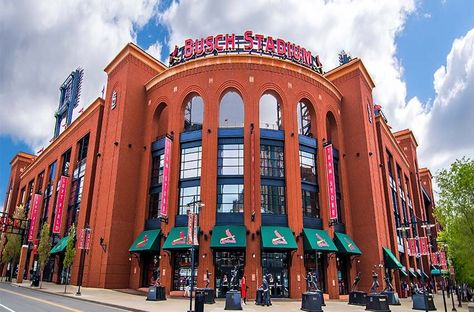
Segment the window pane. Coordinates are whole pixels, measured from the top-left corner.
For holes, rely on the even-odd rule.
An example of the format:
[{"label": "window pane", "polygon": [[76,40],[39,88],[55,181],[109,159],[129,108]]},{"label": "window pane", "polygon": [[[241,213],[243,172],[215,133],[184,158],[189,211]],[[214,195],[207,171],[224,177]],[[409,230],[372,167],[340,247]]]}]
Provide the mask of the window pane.
[{"label": "window pane", "polygon": [[283,147],[281,146],[265,145],[261,145],[261,176],[284,177],[284,154]]},{"label": "window pane", "polygon": [[317,183],[316,168],[316,163],[315,154],[306,152],[304,151],[300,151],[300,167],[301,177],[302,181],[313,183]]},{"label": "window pane", "polygon": [[200,177],[201,159],[201,146],[196,147],[188,148],[183,148],[181,151],[181,173],[180,178],[182,179],[191,178],[195,178]]},{"label": "window pane", "polygon": [[[182,215],[186,215],[188,210],[193,208],[193,207],[190,203],[200,200],[200,186],[194,186],[190,187],[184,187],[180,188],[180,194],[179,209],[178,214]],[[190,204],[190,208],[186,205]]]},{"label": "window pane", "polygon": [[271,94],[264,94],[260,99],[259,113],[260,117],[260,128],[279,130],[281,129],[281,117],[280,104],[275,96]]},{"label": "window pane", "polygon": [[244,164],[243,159],[243,144],[222,144],[218,146],[218,175],[243,175],[243,169]]},{"label": "window pane", "polygon": [[309,110],[307,105],[303,102],[299,102],[297,106],[298,129],[298,133],[302,135],[309,136],[311,135],[311,119]]},{"label": "window pane", "polygon": [[192,96],[186,104],[184,115],[184,131],[191,131],[198,130],[202,129],[203,119],[203,99],[199,96]]},{"label": "window pane", "polygon": [[320,212],[318,200],[318,193],[314,191],[312,191],[302,190],[302,199],[303,213],[305,217],[319,218],[320,216]]},{"label": "window pane", "polygon": [[242,184],[227,184],[223,185],[218,185],[217,198],[217,212],[222,213],[230,213],[243,212],[244,200],[244,188]]},{"label": "window pane", "polygon": [[285,203],[285,186],[279,186],[261,185],[261,212],[264,213],[282,214],[286,214]]},{"label": "window pane", "polygon": [[228,91],[222,98],[220,103],[219,120],[219,127],[243,127],[244,119],[244,104],[242,99],[238,93],[234,91]]}]

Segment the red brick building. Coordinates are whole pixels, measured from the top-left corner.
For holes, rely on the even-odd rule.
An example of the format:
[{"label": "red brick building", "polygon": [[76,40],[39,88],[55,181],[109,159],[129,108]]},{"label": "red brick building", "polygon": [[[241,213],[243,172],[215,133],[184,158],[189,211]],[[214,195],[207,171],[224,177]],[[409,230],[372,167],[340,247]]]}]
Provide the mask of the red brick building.
[{"label": "red brick building", "polygon": [[[355,59],[324,74],[286,59],[252,54],[219,54],[193,59],[169,67],[129,43],[105,68],[108,78],[105,100],[99,98],[37,157],[20,153],[13,160],[10,180],[12,200],[4,207],[9,213],[20,203],[30,207],[33,193],[43,194],[39,223],[54,221],[58,180],[62,174],[70,179],[65,200],[67,211],[62,219],[61,233],[52,236],[54,244],[67,235],[67,228],[74,223],[80,230],[87,225],[91,228],[91,247],[81,263],[78,251],[72,270],[72,283],[78,283],[79,267],[83,266],[82,285],[93,287],[116,288],[137,288],[147,286],[158,273],[167,291],[182,291],[187,280],[191,275],[189,246],[186,242],[188,208],[200,207],[195,279],[199,288],[205,285],[206,271],[210,272],[210,285],[219,296],[226,292],[235,266],[241,269],[238,278],[245,274],[252,298],[262,281],[262,274],[271,274],[271,290],[274,296],[298,298],[306,288],[305,277],[308,271],[318,271],[320,287],[332,298],[347,294],[357,272],[362,272],[360,289],[369,290],[373,269],[380,273],[386,268],[398,290],[402,279],[416,279],[417,268],[429,274],[428,256],[421,256],[422,261],[407,255],[404,231],[409,237],[424,236],[425,224],[434,222],[431,176],[427,169],[419,170],[416,151],[417,143],[410,130],[392,133],[380,110],[374,110],[372,91],[374,84],[361,60]],[[48,264],[47,280],[61,282],[63,249],[57,247]],[[329,198],[325,149],[329,144],[332,148],[335,189],[333,201]],[[35,255],[31,244],[22,254],[20,266],[28,272],[35,267]],[[171,139],[169,177],[163,175],[166,137]],[[159,218],[163,200],[168,200],[168,218],[166,223]],[[330,220],[329,202],[335,202],[337,217]]]}]

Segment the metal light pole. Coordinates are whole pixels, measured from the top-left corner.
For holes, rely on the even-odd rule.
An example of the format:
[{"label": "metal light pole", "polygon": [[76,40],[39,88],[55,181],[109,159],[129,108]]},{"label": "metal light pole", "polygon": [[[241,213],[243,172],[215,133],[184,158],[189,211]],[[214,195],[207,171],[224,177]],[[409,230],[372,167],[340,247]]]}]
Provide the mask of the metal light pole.
[{"label": "metal light pole", "polygon": [[[190,250],[191,254],[191,269],[190,292],[190,296],[189,311],[187,312],[193,312],[192,306],[193,292],[194,287],[195,257],[195,243],[194,238],[195,224],[193,219],[191,225],[191,227],[192,233],[187,235],[191,235],[191,242],[192,242]],[[194,195],[194,200],[186,205],[189,209],[192,205],[192,212],[195,218],[199,218],[199,209],[204,206],[205,206],[200,200],[196,201],[196,195]],[[196,206],[198,207],[197,212],[196,210]],[[188,219],[190,216],[190,214],[188,214]]]},{"label": "metal light pole", "polygon": [[85,255],[86,249],[85,251],[86,238],[90,229],[88,224],[86,224],[84,228],[85,232],[85,237],[82,243],[82,247],[80,245],[81,251],[78,276],[78,289],[76,293],[76,296],[81,296],[81,289],[83,277],[84,269]]},{"label": "metal light pole", "polygon": [[451,282],[451,291],[450,289],[451,293],[452,305],[452,310],[450,311],[457,311],[456,306],[455,308],[454,297],[453,286],[453,282]]}]

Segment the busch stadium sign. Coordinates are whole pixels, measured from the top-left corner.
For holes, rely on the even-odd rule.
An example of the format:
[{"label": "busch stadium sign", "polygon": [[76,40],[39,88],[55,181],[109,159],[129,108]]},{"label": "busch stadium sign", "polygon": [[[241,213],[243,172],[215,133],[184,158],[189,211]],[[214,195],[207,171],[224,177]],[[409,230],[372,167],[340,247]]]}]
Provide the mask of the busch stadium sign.
[{"label": "busch stadium sign", "polygon": [[169,61],[171,66],[179,64],[192,59],[204,57],[208,55],[229,54],[243,54],[243,53],[264,55],[289,60],[309,68],[321,74],[323,74],[322,65],[319,59],[319,55],[313,56],[311,52],[305,48],[284,39],[258,34],[253,34],[252,30],[247,30],[244,35],[226,34],[220,34],[197,39],[186,39],[182,47],[175,46],[174,50],[171,52]]}]

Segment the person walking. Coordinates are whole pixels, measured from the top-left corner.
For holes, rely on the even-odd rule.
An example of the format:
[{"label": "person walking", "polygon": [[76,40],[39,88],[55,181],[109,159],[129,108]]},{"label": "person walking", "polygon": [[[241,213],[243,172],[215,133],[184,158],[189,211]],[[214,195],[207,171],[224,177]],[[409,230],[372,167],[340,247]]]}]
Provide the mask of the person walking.
[{"label": "person walking", "polygon": [[271,305],[270,292],[269,288],[269,284],[267,280],[267,278],[264,274],[262,282],[263,296],[263,306],[268,305],[266,306],[270,306]]},{"label": "person walking", "polygon": [[246,300],[247,288],[245,275],[244,275],[241,280],[240,286],[241,290],[241,297],[243,301],[244,305],[246,305]]}]

